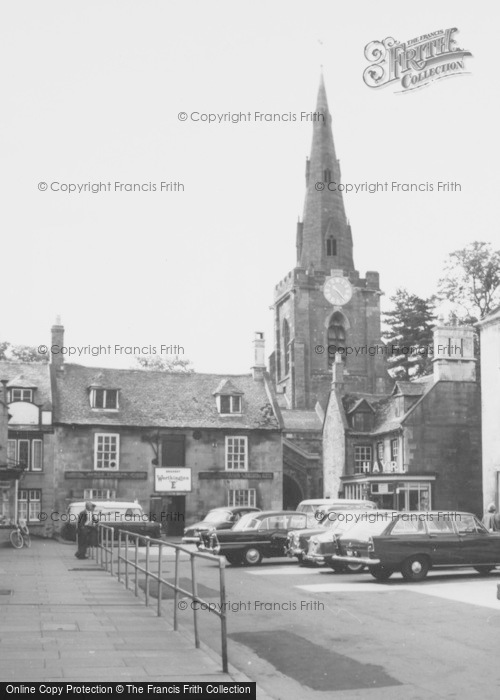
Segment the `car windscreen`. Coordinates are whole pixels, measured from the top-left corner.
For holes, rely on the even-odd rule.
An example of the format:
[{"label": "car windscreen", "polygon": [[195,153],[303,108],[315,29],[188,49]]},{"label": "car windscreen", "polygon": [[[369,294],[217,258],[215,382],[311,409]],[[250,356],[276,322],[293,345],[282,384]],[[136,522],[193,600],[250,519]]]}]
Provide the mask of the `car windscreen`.
[{"label": "car windscreen", "polygon": [[229,522],[231,518],[231,512],[223,510],[213,510],[208,513],[204,519],[205,522],[222,522],[226,521]]}]

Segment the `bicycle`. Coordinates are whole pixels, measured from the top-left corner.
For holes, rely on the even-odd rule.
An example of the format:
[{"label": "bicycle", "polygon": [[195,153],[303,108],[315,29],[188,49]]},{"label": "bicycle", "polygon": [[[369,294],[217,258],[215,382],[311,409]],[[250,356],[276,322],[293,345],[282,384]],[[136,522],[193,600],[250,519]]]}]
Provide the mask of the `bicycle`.
[{"label": "bicycle", "polygon": [[29,530],[26,523],[25,519],[20,519],[16,526],[16,529],[10,533],[10,542],[14,548],[19,549],[24,546],[31,547],[31,540]]}]

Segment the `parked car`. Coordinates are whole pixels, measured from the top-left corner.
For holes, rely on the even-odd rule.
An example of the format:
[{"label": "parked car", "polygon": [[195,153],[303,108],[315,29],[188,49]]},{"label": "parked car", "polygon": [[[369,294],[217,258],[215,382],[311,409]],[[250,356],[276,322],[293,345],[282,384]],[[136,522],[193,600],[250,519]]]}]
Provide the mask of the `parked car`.
[{"label": "parked car", "polygon": [[199,550],[219,555],[224,555],[231,564],[236,565],[244,564],[249,565],[257,565],[266,557],[282,557],[286,556],[287,535],[290,530],[301,529],[307,526],[307,514],[294,511],[266,511],[258,513],[250,513],[242,517],[236,525],[230,530],[225,530],[208,533],[202,533],[202,542]]},{"label": "parked car", "polygon": [[292,531],[288,534],[286,550],[288,556],[292,558],[296,557],[301,565],[321,563],[306,558],[308,551],[310,541],[312,537],[325,535],[325,540],[332,539],[333,532],[338,533],[344,531],[347,525],[355,522],[359,514],[365,512],[370,512],[372,509],[364,509],[358,508],[354,510],[343,510],[335,507],[331,510],[326,510],[322,518],[318,523],[313,517],[313,525],[308,524],[305,529]]},{"label": "parked car", "polygon": [[249,513],[261,512],[261,509],[253,507],[221,507],[210,510],[203,520],[195,523],[184,529],[183,543],[194,543],[199,544],[201,540],[201,533],[230,529],[238,522],[241,517]]},{"label": "parked car", "polygon": [[487,574],[500,563],[500,533],[488,531],[472,513],[435,511],[397,513],[383,517],[383,511],[369,515],[381,515],[380,519],[358,523],[336,540],[336,553],[332,555],[332,563],[361,563],[369,567],[371,573],[377,580],[385,581],[396,571],[401,572],[406,581],[422,581],[431,568],[472,567],[481,574]]},{"label": "parked car", "polygon": [[[113,527],[115,531],[114,535],[115,539],[119,530],[125,530],[157,539],[161,538],[161,523],[150,521],[139,502],[117,501],[92,501],[95,506],[94,513],[99,519],[100,523]],[[76,540],[76,528],[78,516],[85,508],[86,501],[72,502],[68,507],[65,516],[66,521],[61,530],[61,537],[72,541]]]},{"label": "parked car", "polygon": [[321,520],[323,516],[327,511],[338,510],[352,510],[360,508],[364,510],[371,509],[377,509],[377,504],[373,501],[361,499],[344,499],[339,498],[335,499],[308,499],[300,502],[297,508],[297,512],[302,512],[310,514],[315,517],[317,521]]},{"label": "parked car", "polygon": [[354,573],[360,572],[365,568],[365,564],[349,562],[345,563],[331,561],[333,556],[338,553],[338,549],[337,538],[344,536],[358,523],[373,520],[377,517],[379,513],[392,515],[393,511],[384,511],[378,510],[376,515],[371,511],[363,511],[359,510],[353,511],[347,511],[340,513],[331,526],[312,536],[309,540],[308,550],[304,556],[304,562],[321,566],[330,566],[334,571],[339,572],[348,571]]}]

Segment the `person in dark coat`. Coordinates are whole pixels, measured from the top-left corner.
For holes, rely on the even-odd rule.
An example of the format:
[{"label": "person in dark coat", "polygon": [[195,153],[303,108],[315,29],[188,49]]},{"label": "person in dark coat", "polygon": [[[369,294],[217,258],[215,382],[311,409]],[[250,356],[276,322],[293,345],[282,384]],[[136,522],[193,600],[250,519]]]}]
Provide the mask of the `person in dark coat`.
[{"label": "person in dark coat", "polygon": [[78,549],[74,556],[82,560],[87,558],[87,547],[97,544],[97,533],[98,517],[94,514],[95,504],[87,500],[85,510],[81,511],[78,517],[77,526],[77,531]]},{"label": "person in dark coat", "polygon": [[496,511],[496,507],[494,503],[491,503],[488,507],[486,512],[483,518],[483,523],[487,529],[491,532],[495,532],[500,531],[500,515]]}]

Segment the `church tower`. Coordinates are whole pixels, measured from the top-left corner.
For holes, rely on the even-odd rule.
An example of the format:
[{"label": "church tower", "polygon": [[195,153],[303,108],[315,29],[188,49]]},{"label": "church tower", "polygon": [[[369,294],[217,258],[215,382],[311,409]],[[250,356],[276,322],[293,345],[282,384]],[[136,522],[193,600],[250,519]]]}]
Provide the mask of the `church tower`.
[{"label": "church tower", "polygon": [[367,272],[363,279],[354,268],[352,234],[338,185],[341,181],[340,167],[334,147],[331,120],[323,77],[321,77],[316,108],[319,117],[313,124],[313,137],[310,157],[306,162],[306,192],[303,219],[297,223],[297,265],[276,287],[274,296],[275,346],[271,361],[271,369],[281,405],[289,409],[310,410],[315,408],[317,402],[324,403],[330,391],[332,371],[336,353],[342,360],[345,392],[382,393],[387,390],[389,380],[380,337],[380,297],[379,276],[377,272]]}]

